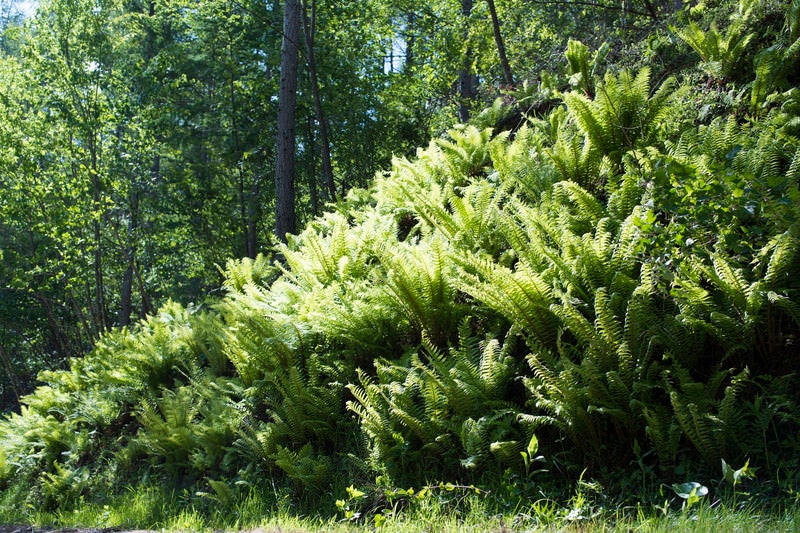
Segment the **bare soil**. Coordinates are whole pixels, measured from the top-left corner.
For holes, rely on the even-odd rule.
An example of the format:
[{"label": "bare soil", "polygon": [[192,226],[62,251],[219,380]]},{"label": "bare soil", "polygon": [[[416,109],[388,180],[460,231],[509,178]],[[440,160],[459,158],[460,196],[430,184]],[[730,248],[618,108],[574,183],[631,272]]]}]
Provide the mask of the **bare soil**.
[{"label": "bare soil", "polygon": [[[157,531],[147,530],[129,530],[110,528],[66,528],[44,527],[21,525],[0,525],[0,533],[161,533]],[[258,528],[252,530],[239,532],[242,533],[305,533],[299,530],[267,529]]]},{"label": "bare soil", "polygon": [[19,525],[0,525],[0,533],[157,533],[153,531],[137,530],[102,529],[94,528],[64,528],[42,527]]}]

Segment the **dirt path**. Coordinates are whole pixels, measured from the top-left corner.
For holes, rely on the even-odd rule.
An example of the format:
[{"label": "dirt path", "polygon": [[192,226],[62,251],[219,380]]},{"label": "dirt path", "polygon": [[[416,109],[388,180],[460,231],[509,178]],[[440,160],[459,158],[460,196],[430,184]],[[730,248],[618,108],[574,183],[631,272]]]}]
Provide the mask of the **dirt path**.
[{"label": "dirt path", "polygon": [[41,527],[17,525],[0,525],[0,533],[158,533],[153,531],[139,530],[100,529],[94,528],[63,528]]},{"label": "dirt path", "polygon": [[[152,531],[145,529],[132,529],[106,528],[102,529],[87,527],[62,527],[64,528],[50,527],[0,525],[0,533],[162,533],[159,531]],[[241,533],[305,533],[299,530],[273,529],[259,529],[238,532]]]}]

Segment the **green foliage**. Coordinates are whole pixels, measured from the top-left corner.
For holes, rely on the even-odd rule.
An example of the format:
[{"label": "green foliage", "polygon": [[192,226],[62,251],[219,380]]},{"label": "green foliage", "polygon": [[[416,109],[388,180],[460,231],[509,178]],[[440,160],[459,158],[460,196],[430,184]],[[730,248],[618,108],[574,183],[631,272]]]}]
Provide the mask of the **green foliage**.
[{"label": "green foliage", "polygon": [[751,95],[751,109],[757,112],[760,106],[767,105],[768,95],[775,90],[788,90],[792,85],[792,80],[800,60],[800,5],[796,0],[792,0],[786,10],[784,26],[772,45],[758,52],[754,59],[756,77],[753,83]]},{"label": "green foliage", "polygon": [[669,112],[669,98],[674,90],[675,79],[665,80],[654,93],[650,96],[650,69],[645,67],[634,76],[631,72],[625,71],[616,76],[606,74],[603,83],[599,84],[594,99],[575,93],[569,93],[563,96],[571,115],[588,143],[588,149],[601,157],[606,155],[614,163],[619,164],[623,154],[631,150],[653,145],[665,118]]},{"label": "green foliage", "polygon": [[[248,488],[269,483],[276,503],[283,489],[296,502],[332,507],[339,496],[348,521],[363,511],[383,526],[404,506],[445,505],[484,484],[504,497],[548,497],[549,483],[578,483],[564,519],[583,520],[597,515],[596,485],[583,479],[637,466],[642,488],[746,458],[773,477],[797,465],[796,444],[798,397],[791,387],[799,360],[798,253],[799,100],[797,90],[762,95],[765,106],[754,116],[704,116],[680,71],[653,89],[650,81],[666,77],[655,66],[599,73],[600,62],[621,52],[602,47],[592,58],[587,48],[574,40],[567,45],[568,72],[577,91],[559,94],[563,105],[532,110],[527,125],[510,133],[468,125],[451,130],[411,158],[401,157],[366,190],[354,190],[277,250],[281,259],[273,264],[265,255],[225,264],[221,294],[201,307],[168,302],[138,324],[101,334],[88,354],[40,376],[41,387],[23,399],[21,411],[0,421],[0,488],[24,504],[41,501],[55,509],[94,500],[126,483],[164,482],[184,504],[235,512]],[[245,87],[260,77],[240,72],[239,47],[217,40],[213,15],[241,23],[223,4],[209,3],[190,11],[192,25],[171,39],[165,26],[149,37],[168,40],[151,67],[165,75],[165,61],[195,47],[188,34],[221,45],[231,56],[223,62],[234,90],[227,97],[254,97]],[[229,179],[222,188],[242,199],[249,184],[260,184],[253,146],[264,140],[249,138],[231,150],[185,149]],[[700,31],[692,25],[687,32],[716,65],[750,56],[752,38]],[[174,91],[191,102],[194,89],[232,90],[192,76],[192,64],[221,69],[209,56],[180,58]],[[85,219],[80,209],[63,220],[100,224],[100,244],[109,243],[117,204],[129,189],[108,183],[108,206]],[[32,292],[34,300],[99,282],[92,269],[76,268],[52,286]],[[190,122],[203,131],[216,108],[232,128],[246,114],[226,98],[195,111]],[[14,215],[13,242],[26,229],[17,223],[27,206],[19,174],[2,211]],[[352,149],[336,143],[337,183],[359,181]],[[378,475],[384,485],[426,486],[418,491],[367,490],[364,481]],[[206,525],[205,514],[187,511],[173,520],[177,528]],[[320,13],[328,21],[354,21],[353,4]],[[701,507],[698,485],[677,493],[693,511]],[[193,189],[198,218],[218,204]],[[312,159],[315,124],[310,124],[301,154]],[[335,119],[348,131],[358,123],[340,106]],[[18,246],[7,253],[30,274],[28,258]],[[173,179],[183,158],[162,154]],[[453,47],[464,34],[448,25],[443,37]],[[385,79],[363,62],[358,79]],[[15,301],[23,301],[21,277],[10,277]],[[351,72],[328,48],[323,50],[338,72]],[[435,2],[419,23],[447,12]],[[93,203],[90,189],[74,198],[76,207]],[[528,102],[553,98],[544,83]],[[178,95],[161,94],[179,116]],[[363,46],[378,46],[363,32],[353,32]],[[69,262],[95,258],[90,246]],[[68,242],[66,235],[46,234],[47,243]],[[248,227],[246,201],[236,224]],[[16,143],[25,141],[6,127],[1,133]],[[538,503],[553,518],[555,502]],[[482,42],[477,28],[464,45]],[[170,142],[178,142],[180,128],[169,128]],[[13,168],[11,155],[2,152],[4,168]],[[44,187],[30,195],[51,200]],[[129,252],[139,269],[143,252]],[[191,187],[192,181],[178,181],[167,187]],[[742,113],[740,94],[731,108]],[[109,172],[116,159],[97,167]],[[386,109],[375,101],[374,116]]]},{"label": "green foliage", "polygon": [[143,456],[149,457],[154,467],[165,468],[170,474],[202,473],[214,468],[226,469],[224,447],[230,445],[238,414],[228,399],[236,394],[235,382],[228,388],[214,370],[221,356],[215,335],[220,323],[203,312],[169,303],[155,316],[131,329],[108,334],[88,356],[72,360],[69,370],[43,372],[39,378],[47,383],[23,399],[22,413],[13,415],[2,426],[4,454],[12,467],[10,475],[29,484],[33,495],[41,493],[48,503],[57,505],[61,497],[78,498],[105,485],[108,474],[125,477],[133,472],[144,476],[146,469],[136,462]]},{"label": "green foliage", "polygon": [[236,261],[230,260],[226,263],[226,267],[222,272],[225,280],[223,286],[232,292],[244,292],[247,286],[253,286],[266,285],[274,275],[273,267],[269,263],[267,256],[259,253],[255,259],[245,258]]},{"label": "green foliage", "polygon": [[357,414],[364,430],[370,438],[372,460],[389,468],[393,476],[423,475],[421,468],[429,469],[427,475],[458,475],[458,465],[470,470],[494,464],[519,465],[519,453],[512,448],[523,448],[516,440],[522,438],[521,429],[515,425],[515,406],[509,400],[509,387],[514,374],[515,361],[495,339],[481,343],[468,335],[467,323],[461,327],[460,345],[446,353],[429,344],[423,355],[414,354],[404,363],[376,362],[377,375],[374,379],[360,370],[359,377],[360,384],[348,386],[355,400],[348,402],[348,408]]},{"label": "green foliage", "polygon": [[408,317],[409,321],[427,338],[436,346],[444,347],[465,311],[463,307],[456,302],[456,293],[451,281],[454,277],[453,265],[448,260],[444,243],[439,240],[434,240],[427,246],[420,244],[410,247],[400,244],[389,254],[385,254],[382,262],[386,272],[386,286],[395,299],[396,303]]},{"label": "green foliage", "polygon": [[178,476],[212,474],[215,468],[224,470],[229,461],[227,449],[232,441],[241,416],[240,411],[232,405],[221,388],[225,383],[199,383],[161,392],[161,397],[150,403],[142,403],[138,416],[141,426],[138,434],[132,443],[133,450],[140,451],[152,459],[156,467],[164,467],[170,474]]},{"label": "green foliage", "polygon": [[585,96],[591,99],[595,97],[595,86],[602,64],[610,50],[610,46],[605,42],[597,51],[596,49],[590,60],[588,47],[579,41],[569,39],[565,54],[567,61],[567,73],[570,85],[576,87],[580,88]]},{"label": "green foliage", "polygon": [[671,28],[674,33],[693,48],[703,62],[703,69],[711,80],[722,81],[728,80],[739,70],[741,62],[751,40],[755,37],[754,33],[743,34],[742,28],[744,19],[737,17],[729,25],[724,34],[719,31],[714,23],[706,32],[695,21],[690,21],[688,26],[684,28]]}]

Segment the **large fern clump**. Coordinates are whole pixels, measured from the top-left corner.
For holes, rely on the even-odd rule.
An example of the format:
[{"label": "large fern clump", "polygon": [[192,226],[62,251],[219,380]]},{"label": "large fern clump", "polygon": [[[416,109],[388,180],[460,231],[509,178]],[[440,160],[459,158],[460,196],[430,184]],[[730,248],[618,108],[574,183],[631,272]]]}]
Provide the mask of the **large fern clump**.
[{"label": "large fern clump", "polygon": [[[107,334],[88,355],[40,376],[43,386],[23,400],[23,410],[0,421],[0,489],[22,487],[32,505],[68,506],[124,482],[132,484],[157,479],[189,494],[230,498],[238,488],[264,484],[285,487],[295,495],[343,494],[348,485],[389,479],[410,486],[451,480],[495,486],[530,477],[534,449],[543,456],[546,470],[574,481],[583,470],[599,477],[631,465],[664,478],[748,459],[770,476],[792,464],[792,447],[779,434],[797,431],[798,392],[791,385],[800,364],[799,271],[800,95],[759,64],[751,101],[715,118],[695,113],[693,95],[679,77],[656,76],[650,67],[599,73],[607,47],[590,56],[588,48],[573,40],[568,50],[568,81],[540,89],[558,97],[558,106],[510,133],[460,124],[418,151],[414,159],[399,159],[366,190],[355,190],[278,249],[275,257],[230,261],[223,270],[225,296],[201,308],[168,303],[140,325]],[[778,41],[781,62],[793,63],[797,23],[795,1]]]},{"label": "large fern clump", "polygon": [[227,400],[225,388],[231,372],[217,336],[222,324],[216,315],[169,302],[156,315],[130,329],[108,334],[87,357],[71,360],[69,370],[43,372],[39,378],[45,383],[26,398],[20,414],[13,414],[0,425],[5,460],[13,466],[10,479],[28,484],[32,490],[28,494],[29,504],[68,505],[96,489],[105,490],[122,480],[135,480],[147,475],[162,476],[166,479],[197,479],[204,475],[225,470],[226,449],[240,414]]}]

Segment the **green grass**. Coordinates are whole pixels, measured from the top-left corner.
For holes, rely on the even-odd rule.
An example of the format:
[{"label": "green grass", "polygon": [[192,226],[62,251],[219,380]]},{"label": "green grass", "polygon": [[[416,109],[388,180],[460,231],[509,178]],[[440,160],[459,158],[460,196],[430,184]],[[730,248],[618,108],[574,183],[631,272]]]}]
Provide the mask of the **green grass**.
[{"label": "green grass", "polygon": [[673,501],[671,509],[642,504],[628,507],[600,507],[578,494],[562,505],[550,500],[530,501],[499,513],[494,502],[482,495],[433,495],[394,506],[373,504],[366,506],[362,515],[346,520],[342,516],[301,516],[300,511],[292,506],[289,498],[274,491],[250,491],[246,496],[225,504],[207,495],[167,493],[154,487],[131,488],[104,504],[79,501],[72,511],[45,512],[28,506],[9,506],[8,493],[0,504],[0,524],[11,523],[61,527],[96,527],[122,529],[146,529],[164,531],[228,531],[251,530],[291,532],[349,532],[373,530],[389,533],[429,531],[444,532],[486,532],[539,531],[590,532],[669,532],[678,531],[701,532],[800,532],[800,509],[770,510],[754,506],[734,506],[719,503],[711,505],[705,501],[686,509],[678,509],[679,501]]}]

